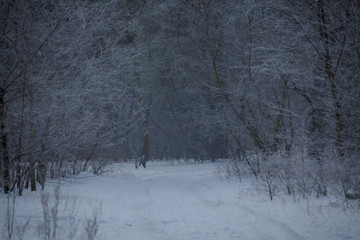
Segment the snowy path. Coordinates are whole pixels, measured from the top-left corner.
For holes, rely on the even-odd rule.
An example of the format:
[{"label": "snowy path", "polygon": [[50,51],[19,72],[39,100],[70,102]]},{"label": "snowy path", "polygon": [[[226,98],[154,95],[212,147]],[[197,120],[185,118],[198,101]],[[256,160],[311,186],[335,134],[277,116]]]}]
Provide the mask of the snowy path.
[{"label": "snowy path", "polygon": [[297,240],[306,239],[320,240],[324,239],[360,239],[360,219],[352,215],[347,215],[339,209],[327,208],[319,212],[319,208],[311,214],[290,199],[285,200],[277,199],[271,203],[265,196],[253,196],[240,188],[250,187],[249,183],[227,182],[221,181],[216,171],[216,165],[212,164],[184,165],[167,166],[156,163],[149,165],[147,169],[134,169],[132,164],[124,165],[119,169],[117,164],[112,167],[114,171],[105,176],[82,177],[61,187],[63,192],[70,192],[78,196],[81,203],[80,212],[91,212],[92,207],[102,204],[102,212],[98,239],[118,240],[186,240],[194,239],[198,240],[227,239],[247,240],[254,239],[272,239],[276,240],[289,239]]},{"label": "snowy path", "polygon": [[171,240],[202,239],[272,239],[276,240],[287,239],[357,239],[353,236],[360,236],[360,226],[353,223],[344,216],[342,221],[338,216],[330,217],[325,213],[326,218],[320,215],[316,218],[308,214],[290,199],[286,202],[271,202],[265,197],[256,198],[249,196],[241,196],[239,189],[241,185],[237,182],[232,183],[221,181],[215,172],[217,168],[210,164],[197,165],[177,165],[171,166],[149,165],[148,169],[141,169],[135,170],[132,165],[127,169],[122,170],[128,175],[114,173],[109,177],[96,180],[97,188],[87,184],[93,191],[95,196],[101,196],[103,207],[103,220],[102,227],[105,239],[167,239]]}]

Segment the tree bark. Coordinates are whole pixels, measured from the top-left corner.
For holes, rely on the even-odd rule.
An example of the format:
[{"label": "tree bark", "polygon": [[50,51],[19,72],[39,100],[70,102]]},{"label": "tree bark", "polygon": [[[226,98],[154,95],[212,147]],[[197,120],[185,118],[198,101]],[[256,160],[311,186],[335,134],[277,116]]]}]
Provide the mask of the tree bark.
[{"label": "tree bark", "polygon": [[135,73],[136,81],[137,93],[139,104],[142,121],[143,133],[143,150],[142,155],[140,159],[139,165],[144,166],[142,167],[146,168],[146,164],[149,159],[149,130],[148,111],[145,106],[144,103],[144,97],[142,92],[141,91],[141,85],[139,73],[137,71],[136,67],[137,67],[135,62]]},{"label": "tree bark", "polygon": [[9,192],[10,188],[10,162],[8,150],[7,134],[5,131],[5,108],[4,103],[5,105],[4,97],[5,91],[2,89],[0,89],[0,119],[1,123],[0,128],[0,133],[1,149],[2,165],[3,173],[2,171],[3,179],[3,184],[4,192],[5,194]]},{"label": "tree bark", "polygon": [[[342,136],[343,126],[341,116],[341,105],[339,99],[337,95],[337,90],[335,82],[335,71],[332,65],[332,61],[329,44],[329,36],[326,19],[324,6],[323,4],[323,0],[318,0],[318,9],[319,31],[320,35],[323,41],[324,47],[324,55],[323,55],[326,77],[329,83],[330,87],[331,94],[333,102],[333,114],[335,125],[336,138],[335,143],[339,156],[343,158],[344,152]],[[341,56],[342,51],[341,49],[340,54]]]}]

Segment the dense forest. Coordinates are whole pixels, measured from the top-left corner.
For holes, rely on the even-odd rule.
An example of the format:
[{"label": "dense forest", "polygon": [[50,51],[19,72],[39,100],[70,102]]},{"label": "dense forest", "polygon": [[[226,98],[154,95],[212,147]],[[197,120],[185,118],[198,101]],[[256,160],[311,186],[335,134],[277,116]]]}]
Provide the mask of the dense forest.
[{"label": "dense forest", "polygon": [[82,1],[66,0],[53,1],[35,0],[2,0],[0,24],[0,133],[1,187],[4,192],[17,191],[20,195],[25,187],[35,191],[38,184],[44,188],[46,178],[64,177],[91,168],[97,173],[109,161],[134,161],[145,168],[148,159],[194,159],[200,161],[226,158],[234,160],[234,172],[240,162],[247,166],[250,173],[267,183],[271,196],[272,179],[281,177],[289,193],[314,191],[318,195],[327,195],[328,185],[337,185],[344,194],[360,190],[360,2],[356,0],[309,0],[301,1],[279,0],[264,1],[260,0],[227,1],[211,0],[86,0]]}]

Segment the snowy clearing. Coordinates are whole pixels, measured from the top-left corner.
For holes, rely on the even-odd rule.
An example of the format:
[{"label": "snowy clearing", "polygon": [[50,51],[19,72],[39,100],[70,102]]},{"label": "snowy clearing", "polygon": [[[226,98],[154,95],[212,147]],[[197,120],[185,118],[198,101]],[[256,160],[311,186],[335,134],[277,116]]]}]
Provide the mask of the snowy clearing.
[{"label": "snowy clearing", "polygon": [[[360,216],[351,209],[344,210],[340,207],[330,206],[328,199],[316,199],[296,201],[289,197],[277,196],[274,201],[270,201],[265,193],[252,190],[252,181],[225,181],[221,179],[219,172],[222,163],[186,164],[167,164],[163,162],[149,162],[147,169],[135,169],[133,163],[113,164],[110,172],[101,176],[94,176],[84,173],[76,178],[64,181],[61,185],[61,195],[63,200],[68,196],[76,196],[76,206],[69,212],[75,215],[78,222],[78,231],[83,231],[84,226],[83,222],[92,215],[94,208],[101,206],[100,225],[96,239],[109,240],[122,239],[126,240],[147,239],[161,240],[212,239],[277,239],[315,239],[359,239],[360,233]],[[30,226],[26,232],[24,239],[39,239],[35,230],[38,222],[42,220],[42,210],[40,198],[40,192],[25,192],[23,197],[16,197],[15,225],[19,225],[30,219]],[[0,224],[2,233],[0,237],[4,237],[5,216],[7,201],[6,196],[0,193]],[[58,232],[58,236],[62,239],[70,239],[65,233],[70,219],[64,215],[58,221],[64,225],[63,230]],[[51,192],[56,183],[48,183],[47,190]]]}]

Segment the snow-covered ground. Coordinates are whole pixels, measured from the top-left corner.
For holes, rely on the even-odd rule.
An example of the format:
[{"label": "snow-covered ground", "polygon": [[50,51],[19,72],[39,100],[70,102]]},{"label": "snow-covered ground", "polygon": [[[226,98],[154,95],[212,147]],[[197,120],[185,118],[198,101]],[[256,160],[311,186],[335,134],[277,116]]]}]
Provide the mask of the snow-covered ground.
[{"label": "snow-covered ground", "polygon": [[[69,214],[75,216],[78,221],[78,231],[83,231],[85,219],[91,218],[94,208],[99,209],[101,204],[100,226],[96,239],[109,240],[185,240],[189,239],[204,240],[235,239],[239,240],[256,239],[272,239],[276,240],[289,239],[323,240],[340,239],[360,239],[360,223],[359,210],[349,209],[330,205],[328,199],[316,199],[295,201],[290,197],[278,196],[271,202],[266,193],[252,190],[253,186],[250,180],[236,181],[225,181],[220,178],[219,169],[222,163],[186,164],[168,164],[164,162],[150,162],[147,169],[135,169],[133,163],[113,164],[110,172],[100,176],[93,176],[89,174],[81,174],[76,178],[61,182],[61,193],[63,200],[69,196],[76,196],[76,201],[68,200],[68,206],[60,206],[60,210],[66,207],[67,211],[62,213],[58,223],[64,225],[57,235],[69,240],[66,229],[74,227],[74,222],[65,216]],[[42,220],[42,210],[39,192],[26,192],[23,197],[16,197],[15,225],[24,223],[27,219],[31,219],[31,224],[26,233],[24,239],[39,239],[34,227]],[[0,238],[5,232],[4,226],[7,200],[5,195],[0,192],[0,231],[4,231]],[[49,183],[47,189],[51,189],[56,183]]]}]

